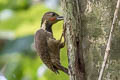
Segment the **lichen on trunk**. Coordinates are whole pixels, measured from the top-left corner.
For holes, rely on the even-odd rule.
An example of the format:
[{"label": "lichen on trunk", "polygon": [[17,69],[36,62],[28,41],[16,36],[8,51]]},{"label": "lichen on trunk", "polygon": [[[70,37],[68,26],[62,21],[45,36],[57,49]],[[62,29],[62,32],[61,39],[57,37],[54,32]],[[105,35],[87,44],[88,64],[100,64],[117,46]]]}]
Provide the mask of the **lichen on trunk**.
[{"label": "lichen on trunk", "polygon": [[[105,49],[108,38],[109,33],[112,22],[113,17],[116,4],[117,4],[117,0],[63,0],[61,1],[65,19],[64,20],[64,27],[66,28],[65,35],[66,42],[68,51],[69,67],[70,73],[70,80],[83,80],[87,79],[88,80],[97,80],[98,78],[99,72],[104,56]],[[118,24],[120,20],[120,13],[119,11],[118,18],[118,19],[115,25],[116,26],[113,35],[112,45],[111,47],[109,59],[107,62],[107,67],[106,65],[105,70],[103,76],[103,80],[119,80],[120,78],[120,54],[120,34],[120,24]],[[81,76],[85,76],[86,77],[82,79],[80,79],[81,77],[77,79],[73,76],[77,76],[76,73],[77,68],[80,73]],[[82,63],[82,67],[81,69],[81,65]],[[85,68],[85,69],[83,68],[84,66]]]},{"label": "lichen on trunk", "polygon": [[63,0],[61,1],[65,4],[63,4],[65,19],[64,21],[65,21],[64,25],[65,29],[65,38],[67,46],[68,52],[69,66],[70,80],[86,80],[85,77],[85,67],[83,57],[83,50],[81,42],[82,44],[82,35],[83,35],[82,33],[81,18],[82,13],[80,4],[79,0]]}]

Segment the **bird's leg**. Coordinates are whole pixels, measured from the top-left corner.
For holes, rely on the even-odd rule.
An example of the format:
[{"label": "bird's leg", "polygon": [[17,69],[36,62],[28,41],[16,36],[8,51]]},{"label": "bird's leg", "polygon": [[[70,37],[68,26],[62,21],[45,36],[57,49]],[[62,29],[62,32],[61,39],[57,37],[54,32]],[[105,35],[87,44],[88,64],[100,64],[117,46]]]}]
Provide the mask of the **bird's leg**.
[{"label": "bird's leg", "polygon": [[59,48],[63,48],[65,45],[65,40],[64,38],[64,42],[60,42],[62,41],[62,37],[64,37],[66,28],[64,26],[62,34],[60,38],[60,40],[56,40],[56,42],[59,46]]},{"label": "bird's leg", "polygon": [[59,41],[61,42],[62,41],[63,33],[62,34]]},{"label": "bird's leg", "polygon": [[66,28],[64,24],[63,27],[63,31],[61,36],[60,41],[61,42],[63,36],[64,38],[64,42],[61,43],[60,44],[60,48],[63,48],[65,46],[65,37],[64,37],[65,35]]},{"label": "bird's leg", "polygon": [[63,32],[59,40],[56,40],[56,43],[59,44],[61,43],[63,35]]},{"label": "bird's leg", "polygon": [[63,33],[62,34],[60,39],[60,43],[59,46],[60,44],[60,48],[63,48],[65,45],[65,39],[64,42],[61,42],[62,41]]}]

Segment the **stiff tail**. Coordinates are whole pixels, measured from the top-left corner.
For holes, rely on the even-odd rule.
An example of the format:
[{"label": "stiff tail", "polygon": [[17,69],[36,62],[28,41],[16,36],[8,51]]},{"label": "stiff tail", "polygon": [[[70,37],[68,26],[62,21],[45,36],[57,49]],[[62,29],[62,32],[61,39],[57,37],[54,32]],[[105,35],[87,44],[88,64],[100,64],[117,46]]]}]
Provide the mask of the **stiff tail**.
[{"label": "stiff tail", "polygon": [[60,65],[57,66],[58,70],[60,70],[64,72],[69,75],[68,70],[68,69]]}]

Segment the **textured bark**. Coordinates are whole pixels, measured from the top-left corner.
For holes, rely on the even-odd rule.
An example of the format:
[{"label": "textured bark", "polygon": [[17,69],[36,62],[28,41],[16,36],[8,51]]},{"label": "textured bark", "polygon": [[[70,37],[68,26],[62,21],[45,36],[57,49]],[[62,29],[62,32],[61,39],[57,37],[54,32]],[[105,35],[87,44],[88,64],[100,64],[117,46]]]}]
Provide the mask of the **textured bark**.
[{"label": "textured bark", "polygon": [[62,0],[62,3],[64,3],[63,6],[65,14],[65,22],[64,26],[65,34],[66,45],[67,43],[68,54],[69,68],[70,80],[86,80],[85,77],[85,67],[83,57],[83,50],[81,42],[82,44],[82,35],[83,35],[81,23],[81,17],[82,13],[80,4],[81,4],[79,0]]},{"label": "textured bark", "polygon": [[[88,80],[97,80],[98,78],[99,72],[104,56],[105,49],[108,38],[109,33],[112,22],[113,17],[116,4],[117,4],[117,0],[62,0],[62,6],[65,18],[65,22],[64,24],[66,28],[65,35],[66,42],[68,51],[69,67],[70,75],[70,80],[84,80],[86,76],[86,78]],[[109,59],[107,62],[103,76],[102,80],[120,80],[120,56],[120,13],[119,11],[117,21],[115,25],[116,26],[113,33],[113,37],[112,44],[110,52]],[[85,66],[85,70],[84,69]]]}]

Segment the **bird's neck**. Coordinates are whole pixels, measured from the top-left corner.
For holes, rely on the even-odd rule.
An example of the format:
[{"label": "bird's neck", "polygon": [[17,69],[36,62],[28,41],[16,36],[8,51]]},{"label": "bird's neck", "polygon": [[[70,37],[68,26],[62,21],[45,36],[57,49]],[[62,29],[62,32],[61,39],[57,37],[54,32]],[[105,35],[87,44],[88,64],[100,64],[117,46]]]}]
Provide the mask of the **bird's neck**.
[{"label": "bird's neck", "polygon": [[41,26],[41,28],[49,32],[53,33],[52,30],[52,24],[49,24],[49,23],[45,21]]},{"label": "bird's neck", "polygon": [[46,24],[46,29],[45,30],[52,33],[52,25],[50,24]]}]

